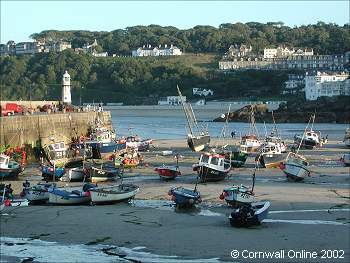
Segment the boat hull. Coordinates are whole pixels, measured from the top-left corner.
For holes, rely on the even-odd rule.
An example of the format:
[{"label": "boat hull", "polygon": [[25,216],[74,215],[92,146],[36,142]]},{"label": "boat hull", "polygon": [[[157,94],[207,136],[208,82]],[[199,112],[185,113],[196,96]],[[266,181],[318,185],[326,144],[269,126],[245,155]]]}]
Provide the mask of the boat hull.
[{"label": "boat hull", "polygon": [[304,180],[305,177],[309,176],[310,173],[306,167],[296,164],[287,162],[285,165],[285,167],[283,170],[287,177],[287,179],[294,181],[300,181]]},{"label": "boat hull", "polygon": [[103,169],[92,167],[91,166],[90,173],[90,178],[92,183],[108,181],[112,181],[116,179],[119,174],[119,170],[117,169]]},{"label": "boat hull", "polygon": [[230,205],[234,207],[238,207],[245,204],[249,204],[255,202],[255,197],[247,188],[237,187],[233,187],[227,188],[223,190],[223,195],[226,202]]},{"label": "boat hull", "polygon": [[13,168],[0,168],[0,178],[8,178],[17,177],[18,175],[22,170],[20,166],[19,167]]},{"label": "boat hull", "polygon": [[181,187],[178,187],[170,189],[168,194],[172,196],[172,199],[175,203],[177,207],[182,208],[188,208],[192,207],[196,204],[200,203],[201,201],[200,193],[197,191],[192,190]]},{"label": "boat hull", "polygon": [[229,219],[231,226],[238,227],[247,227],[255,225],[259,225],[261,224],[263,220],[267,218],[270,206],[270,202],[266,201],[267,202],[258,202],[243,206],[233,211],[229,217]]},{"label": "boat hull", "polygon": [[128,200],[132,198],[136,195],[139,190],[137,186],[125,184],[123,185],[118,185],[116,189],[112,188],[103,188],[99,189],[97,188],[90,190],[91,198],[91,202],[94,204],[105,204],[116,203],[121,201]]},{"label": "boat hull", "polygon": [[64,190],[52,189],[54,190],[49,191],[49,203],[51,204],[64,205],[72,205],[88,203],[91,201],[90,195],[76,195]]},{"label": "boat hull", "polygon": [[233,152],[231,158],[231,165],[232,167],[237,168],[242,167],[245,163],[248,157],[248,153],[240,152]]},{"label": "boat hull", "polygon": [[197,171],[201,182],[212,182],[224,180],[227,175],[229,171],[221,171],[202,165],[204,166],[196,166],[195,169]]},{"label": "boat hull", "polygon": [[61,181],[66,181],[73,182],[84,181],[88,176],[88,175],[86,170],[82,168],[73,168],[66,170],[65,175],[60,178]]},{"label": "boat hull", "polygon": [[160,177],[161,178],[165,180],[170,180],[174,179],[179,175],[181,175],[180,171],[178,171],[176,167],[170,167],[162,166],[164,167],[159,167],[154,170],[157,171]]},{"label": "boat hull", "polygon": [[192,136],[188,136],[187,143],[190,149],[195,152],[198,152],[202,151],[209,146],[210,142],[210,135],[204,135],[202,136],[195,136],[197,137]]},{"label": "boat hull", "polygon": [[344,142],[346,147],[350,148],[350,138],[347,138],[347,140],[346,138]]}]

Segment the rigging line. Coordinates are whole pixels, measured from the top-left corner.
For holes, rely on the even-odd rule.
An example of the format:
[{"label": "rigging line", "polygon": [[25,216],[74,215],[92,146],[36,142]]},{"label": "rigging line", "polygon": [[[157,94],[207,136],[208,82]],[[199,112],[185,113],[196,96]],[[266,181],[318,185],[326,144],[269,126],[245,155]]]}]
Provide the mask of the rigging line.
[{"label": "rigging line", "polygon": [[305,128],[305,129],[300,142],[297,150],[297,155],[299,151],[303,140],[306,133],[306,131],[311,121],[312,117],[313,116],[311,116],[307,125]]},{"label": "rigging line", "polygon": [[190,110],[191,110],[191,114],[193,119],[194,124],[196,127],[198,131],[202,131],[201,130],[196,119],[193,109],[191,104],[189,104]]},{"label": "rigging line", "polygon": [[185,107],[186,106],[184,101],[180,90],[177,84],[177,90],[180,97],[181,102],[185,115],[188,125],[190,132],[191,135],[193,135],[193,131],[191,126],[188,114]]}]

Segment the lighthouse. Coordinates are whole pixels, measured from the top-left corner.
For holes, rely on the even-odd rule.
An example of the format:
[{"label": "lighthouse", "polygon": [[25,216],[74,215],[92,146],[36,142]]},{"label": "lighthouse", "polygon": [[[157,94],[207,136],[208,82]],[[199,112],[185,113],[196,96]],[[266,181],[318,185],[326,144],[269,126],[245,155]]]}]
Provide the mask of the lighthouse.
[{"label": "lighthouse", "polygon": [[65,104],[71,104],[71,93],[70,80],[70,76],[66,70],[63,76],[62,83],[62,102]]}]

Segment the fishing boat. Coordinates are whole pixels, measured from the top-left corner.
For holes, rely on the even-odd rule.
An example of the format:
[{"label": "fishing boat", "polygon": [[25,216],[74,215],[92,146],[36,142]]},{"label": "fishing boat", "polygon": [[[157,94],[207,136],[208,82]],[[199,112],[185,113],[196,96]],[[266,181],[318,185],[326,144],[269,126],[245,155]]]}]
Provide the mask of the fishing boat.
[{"label": "fishing boat", "polygon": [[350,128],[347,128],[345,132],[344,141],[346,147],[350,148]]},{"label": "fishing boat", "polygon": [[19,163],[10,160],[10,157],[4,154],[0,154],[0,178],[6,178],[17,177],[20,172],[22,172],[22,168]]},{"label": "fishing boat", "polygon": [[312,124],[310,128],[305,130],[303,134],[304,135],[296,135],[294,136],[294,140],[295,144],[299,145],[300,143],[300,147],[311,149],[321,146],[322,146],[321,143],[320,139],[321,137],[321,133],[319,132],[315,132],[313,129],[313,127],[315,119],[315,114],[314,114],[310,117],[309,124],[312,118]]},{"label": "fishing boat", "polygon": [[310,175],[310,172],[307,167],[308,163],[305,157],[296,153],[290,152],[287,157],[284,166],[283,163],[280,167],[287,177],[287,179],[294,181],[300,181],[304,180],[304,178]]},{"label": "fishing boat", "polygon": [[88,203],[91,201],[90,192],[89,190],[95,186],[87,184],[82,187],[84,188],[79,187],[71,188],[61,188],[51,187],[48,189],[49,197],[49,203],[51,204],[64,205],[72,205]]},{"label": "fishing boat", "polygon": [[238,207],[245,204],[249,204],[253,202],[255,202],[255,197],[253,192],[250,188],[243,185],[237,186],[239,185],[233,185],[233,186],[226,188],[224,188],[222,194],[218,197],[222,200],[225,200],[228,204],[234,207]]},{"label": "fishing boat", "polygon": [[174,187],[169,190],[168,194],[175,203],[178,208],[189,208],[201,202],[201,197],[200,192],[196,191],[196,186],[194,190],[181,187]]},{"label": "fishing boat", "polygon": [[258,137],[258,133],[255,122],[254,111],[255,107],[252,105],[251,104],[250,124],[249,131],[247,135],[242,136],[240,146],[241,144],[241,149],[245,152],[249,153],[252,152],[256,152],[261,145],[262,144]]},{"label": "fishing boat", "polygon": [[341,162],[343,162],[344,166],[350,166],[350,153],[345,153],[341,158]]},{"label": "fishing boat", "polygon": [[65,141],[60,141],[56,142],[52,138],[52,142],[43,146],[43,150],[44,156],[48,163],[53,166],[55,163],[55,166],[60,167],[75,165],[82,163],[83,159],[83,154],[87,154],[89,148],[83,148],[76,144],[71,147],[64,142]]},{"label": "fishing boat", "polygon": [[40,203],[45,202],[49,200],[49,195],[48,190],[49,188],[54,186],[53,184],[47,183],[39,183],[31,187],[29,183],[25,184],[24,182],[23,186],[24,184],[23,192],[22,190],[21,196],[25,198],[31,203]]},{"label": "fishing boat", "polygon": [[101,204],[114,203],[126,200],[132,199],[136,195],[140,188],[136,185],[130,184],[119,184],[119,185],[100,187],[98,187],[90,189],[91,200],[92,204]]},{"label": "fishing boat", "polygon": [[280,148],[280,144],[275,143],[271,142],[268,142],[264,144],[259,148],[258,153],[255,160],[260,163],[262,167],[267,168],[274,168],[279,167],[281,163],[284,163],[288,154],[286,153],[282,153],[282,149]]},{"label": "fishing boat", "polygon": [[66,168],[65,171],[64,175],[61,177],[60,176],[60,181],[71,182],[86,181],[87,178],[89,178],[89,173],[87,169],[83,167],[77,167],[73,168]]},{"label": "fishing boat", "polygon": [[244,205],[240,207],[235,210],[230,214],[229,219],[231,226],[238,227],[247,227],[261,224],[263,220],[267,218],[270,206],[270,202],[269,201],[265,201],[263,202],[257,202],[249,204]]},{"label": "fishing boat", "polygon": [[115,166],[107,165],[102,165],[100,166],[94,166],[90,167],[89,174],[90,172],[90,178],[91,182],[95,183],[99,182],[112,181],[116,179],[120,174],[120,170],[119,169],[114,167]]},{"label": "fishing boat", "polygon": [[61,167],[54,167],[56,166],[42,164],[41,167],[42,173],[42,177],[47,180],[53,180],[53,178],[58,179],[60,179],[65,173],[65,168]]},{"label": "fishing boat", "polygon": [[207,130],[206,130],[202,127],[199,126],[192,108],[190,104],[186,102],[185,101],[178,86],[177,85],[178,96],[179,94],[184,113],[186,118],[189,131],[187,138],[187,143],[190,149],[195,152],[199,152],[203,150],[209,146],[210,142],[210,136]]},{"label": "fishing boat", "polygon": [[193,170],[197,172],[201,182],[219,181],[224,179],[229,172],[231,168],[230,160],[226,158],[226,156],[221,154],[213,153],[207,153],[205,152],[201,154],[198,164],[193,165]]}]

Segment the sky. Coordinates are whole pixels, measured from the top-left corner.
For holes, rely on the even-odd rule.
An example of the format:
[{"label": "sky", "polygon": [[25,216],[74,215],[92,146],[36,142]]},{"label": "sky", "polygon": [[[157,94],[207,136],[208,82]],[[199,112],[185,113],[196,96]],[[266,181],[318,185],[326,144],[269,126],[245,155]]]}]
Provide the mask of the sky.
[{"label": "sky", "polygon": [[1,43],[6,43],[9,39],[16,42],[29,41],[31,33],[38,33],[44,30],[75,30],[110,31],[137,25],[144,25],[157,24],[163,26],[174,26],[181,29],[186,29],[198,25],[209,25],[217,27],[222,23],[251,22],[261,22],[261,23],[282,21],[286,25],[291,27],[316,23],[320,21],[342,25],[349,22],[349,1],[345,0],[321,1],[311,0],[277,1],[253,1],[249,0],[241,1],[230,0],[222,1],[190,1],[184,0],[178,1],[65,1],[31,1],[1,0]]}]

